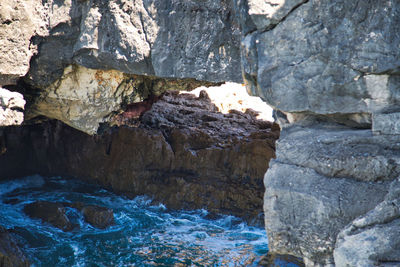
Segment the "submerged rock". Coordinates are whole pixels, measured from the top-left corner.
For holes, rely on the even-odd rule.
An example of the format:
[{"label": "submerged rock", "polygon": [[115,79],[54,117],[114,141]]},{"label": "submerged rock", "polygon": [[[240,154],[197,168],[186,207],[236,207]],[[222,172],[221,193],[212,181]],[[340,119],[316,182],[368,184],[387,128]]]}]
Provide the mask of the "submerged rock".
[{"label": "submerged rock", "polygon": [[61,203],[57,203],[45,201],[38,201],[26,205],[24,208],[24,212],[30,217],[39,219],[52,225],[64,231],[70,231],[74,229],[74,226],[66,215],[66,211],[64,205]]},{"label": "submerged rock", "polygon": [[85,221],[94,227],[104,229],[110,226],[115,224],[113,210],[108,208],[95,205],[87,205],[83,203],[79,202],[73,203],[66,203],[42,201],[38,201],[28,204],[24,208],[24,212],[32,218],[37,218],[54,226],[64,231],[71,231],[76,228],[79,228],[79,226],[72,223],[66,211],[66,207],[74,208],[81,212],[83,216]]},{"label": "submerged rock", "polygon": [[31,265],[28,260],[24,254],[20,249],[17,244],[16,240],[14,238],[4,227],[0,226],[0,267],[27,267]]},{"label": "submerged rock", "polygon": [[113,210],[108,208],[95,205],[84,205],[86,204],[79,202],[78,202],[70,204],[71,203],[64,203],[64,205],[74,208],[78,210],[83,214],[84,218],[85,221],[94,227],[102,229],[104,229],[115,224]]}]

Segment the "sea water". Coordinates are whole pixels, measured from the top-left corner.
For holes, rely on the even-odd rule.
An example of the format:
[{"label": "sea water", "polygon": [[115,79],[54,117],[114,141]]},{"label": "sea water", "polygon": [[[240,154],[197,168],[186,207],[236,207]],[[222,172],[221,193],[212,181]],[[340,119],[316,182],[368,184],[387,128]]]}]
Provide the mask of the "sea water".
[{"label": "sea water", "polygon": [[[150,198],[143,196],[130,199],[92,185],[80,181],[57,177],[45,178],[37,175],[0,183],[0,225],[12,230],[33,266],[257,266],[259,259],[269,251],[265,229],[250,226],[238,218],[226,215],[212,216],[205,210],[185,211],[168,210],[163,204],[153,204]],[[75,210],[67,208],[68,214],[81,229],[65,232],[39,220],[30,218],[22,212],[25,205],[38,200],[56,202],[80,202],[112,208],[115,216],[115,225],[103,230],[95,228],[84,222],[81,214]]]}]

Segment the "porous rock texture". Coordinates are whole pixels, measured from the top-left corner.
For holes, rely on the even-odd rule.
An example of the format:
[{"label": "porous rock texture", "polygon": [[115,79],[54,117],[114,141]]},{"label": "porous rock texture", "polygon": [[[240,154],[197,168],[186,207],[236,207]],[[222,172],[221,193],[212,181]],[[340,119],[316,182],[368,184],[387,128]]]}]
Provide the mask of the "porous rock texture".
[{"label": "porous rock texture", "polygon": [[30,99],[26,119],[28,120],[41,115],[50,118],[60,120],[73,127],[89,134],[96,134],[100,124],[108,122],[113,112],[117,112],[121,110],[123,106],[134,103],[140,102],[150,96],[157,96],[170,89],[177,90],[190,90],[200,85],[211,85],[211,82],[201,82],[194,79],[167,79],[150,76],[128,74],[115,70],[90,69],[79,65],[69,65],[64,70],[63,75],[43,91],[37,92],[30,91],[26,93]]},{"label": "porous rock texture", "polygon": [[386,198],[372,210],[363,216],[355,220],[343,230],[338,236],[337,243],[337,247],[334,252],[335,261],[338,266],[398,266],[400,255],[400,242],[399,238],[400,230],[400,180],[396,179],[391,184],[389,192],[385,197]]},{"label": "porous rock texture", "polygon": [[[398,237],[398,195],[394,194],[398,186],[400,151],[399,119],[400,55],[398,49],[400,42],[399,28],[400,2],[391,0],[381,1],[238,1],[237,6],[241,13],[243,34],[242,47],[242,62],[245,81],[249,90],[260,96],[276,109],[282,129],[281,136],[276,149],[276,159],[272,160],[264,179],[266,190],[264,201],[265,224],[269,238],[270,252],[288,254],[303,258],[307,266],[396,266],[400,264]],[[282,5],[278,13],[273,10]]]},{"label": "porous rock texture", "polygon": [[[197,86],[215,84],[226,80],[238,82],[242,81],[240,70],[240,30],[233,14],[233,5],[231,1],[182,1],[178,0],[158,1],[139,1],[115,0],[111,1],[89,0],[45,1],[31,0],[29,1],[10,1],[1,4],[0,23],[0,39],[2,46],[0,53],[0,85],[11,86],[17,84],[17,78],[23,77],[24,88],[22,89],[32,103],[27,111],[27,118],[42,115],[61,120],[79,130],[92,134],[96,132],[99,124],[107,120],[107,115],[118,109],[122,103],[138,100],[140,96],[130,80],[136,80],[137,75],[174,79],[173,84],[178,84],[177,80],[183,80],[184,86],[195,81]],[[168,88],[162,87],[158,90],[164,91]]]},{"label": "porous rock texture", "polygon": [[[244,42],[244,60],[249,69],[245,69],[246,75],[255,78],[251,85],[253,92],[263,97],[270,104],[281,111],[325,114],[341,114],[385,112],[398,108],[399,100],[397,89],[400,84],[398,76],[400,59],[398,49],[400,42],[399,30],[400,10],[397,1],[370,2],[366,1],[287,1],[280,10],[287,11],[285,16],[272,27],[257,30],[245,35]],[[264,16],[264,24],[271,23],[269,16]],[[252,4],[249,0],[249,12],[251,17]]]},{"label": "porous rock texture", "polygon": [[124,113],[117,114],[112,118],[119,127],[104,128],[101,135],[91,136],[67,126],[59,121],[51,121],[19,127],[11,127],[3,129],[0,135],[4,148],[7,152],[0,156],[0,177],[4,178],[26,175],[30,173],[40,173],[44,175],[61,175],[72,176],[98,183],[105,187],[132,197],[145,194],[171,208],[181,209],[206,208],[212,213],[227,213],[241,217],[250,222],[260,225],[262,221],[263,187],[263,176],[268,167],[269,160],[275,155],[275,141],[279,136],[279,126],[270,122],[256,119],[257,112],[249,110],[245,113],[233,110],[226,114],[220,113],[204,91],[198,97],[191,94],[180,94],[176,91],[165,94],[146,113],[136,116],[123,116]]},{"label": "porous rock texture", "polygon": [[[193,203],[198,206],[220,207],[236,215],[254,209],[257,181],[253,180],[267,165],[268,155],[262,168],[258,160],[251,160],[254,155],[265,155],[263,142],[272,142],[269,135],[259,134],[238,126],[244,122],[241,118],[254,116],[253,112],[201,115],[196,123],[187,123],[194,113],[183,107],[168,108],[176,102],[186,105],[190,99],[167,95],[164,107],[155,105],[156,114],[148,109],[172,84],[191,89],[206,82],[241,81],[240,68],[248,91],[260,96],[276,109],[283,131],[277,150],[277,155],[265,177],[264,211],[271,252],[302,257],[309,266],[335,265],[346,266],[378,264],[389,266],[399,265],[399,248],[394,233],[398,231],[396,211],[398,196],[392,192],[399,174],[400,62],[400,3],[396,0],[369,1],[321,0],[196,0],[138,1],[116,0],[109,1],[91,0],[30,0],[26,1],[4,1],[0,5],[0,86],[21,91],[28,102],[26,116],[30,120],[39,115],[60,120],[78,130],[99,136],[89,136],[59,123],[53,122],[3,130],[0,138],[1,170],[5,173],[30,173],[38,168],[47,173],[64,173],[95,180],[117,191],[128,190],[162,197],[172,204]],[[220,116],[227,116],[229,126],[215,126]],[[119,130],[107,130],[107,122],[120,126]],[[244,182],[235,178],[249,173],[249,179]],[[164,190],[160,184],[171,186],[175,191]],[[240,181],[244,187],[226,185]],[[8,168],[17,163],[25,168]],[[242,203],[239,209],[234,208],[233,203]],[[225,142],[226,134],[234,136]]]},{"label": "porous rock texture", "polygon": [[7,1],[1,4],[0,23],[1,21],[0,36],[3,44],[1,56],[8,60],[1,61],[0,73],[5,77],[3,84],[12,84],[12,76],[24,76],[28,71],[27,80],[37,88],[44,88],[62,76],[65,66],[75,63],[89,68],[102,69],[114,69],[125,73],[153,75],[160,77],[191,78],[217,82],[226,80],[241,81],[239,52],[240,30],[232,13],[233,5],[231,1],[224,0],[190,1],[171,0],[165,1],[140,1],[114,0],[110,1],[90,0],[85,1],[77,0],[52,0],[46,1],[31,0],[27,1]]},{"label": "porous rock texture", "polygon": [[25,101],[23,97],[24,96],[17,92],[12,92],[6,89],[0,87],[0,127],[2,126],[19,125],[23,122],[24,118],[24,114],[23,113],[25,105]]}]

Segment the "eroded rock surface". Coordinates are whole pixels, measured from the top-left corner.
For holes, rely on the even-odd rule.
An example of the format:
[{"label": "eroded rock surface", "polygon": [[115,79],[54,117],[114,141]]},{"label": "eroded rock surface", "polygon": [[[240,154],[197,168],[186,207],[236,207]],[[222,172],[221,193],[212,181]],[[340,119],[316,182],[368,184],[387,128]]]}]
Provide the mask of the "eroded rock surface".
[{"label": "eroded rock surface", "polygon": [[391,185],[389,192],[385,197],[384,201],[380,203],[372,210],[366,214],[356,219],[339,234],[334,254],[335,262],[337,267],[346,266],[396,266],[400,264],[400,241],[398,237],[400,233],[400,180],[396,179]]},{"label": "eroded rock surface", "polygon": [[34,92],[35,95],[30,97],[30,102],[26,118],[28,120],[40,115],[59,120],[77,129],[90,134],[96,134],[100,124],[108,122],[111,114],[120,111],[123,106],[132,105],[145,99],[152,96],[158,96],[168,90],[190,90],[200,85],[211,85],[211,82],[201,82],[194,79],[185,79],[181,80],[173,79],[166,79],[149,76],[131,75],[115,70],[107,70],[91,69],[76,65],[70,65],[65,68],[62,76],[53,83],[44,89],[38,92]]},{"label": "eroded rock surface", "polygon": [[[86,133],[104,133],[98,136],[89,136],[56,122],[0,130],[0,172],[11,176],[36,172],[63,174],[89,178],[125,194],[149,194],[173,207],[203,207],[253,218],[257,215],[261,173],[265,171],[273,154],[277,131],[268,132],[272,126],[255,120],[253,111],[219,114],[203,94],[198,98],[168,94],[158,101],[142,102],[151,95],[158,97],[169,88],[189,79],[202,82],[242,81],[238,70],[241,63],[245,84],[252,93],[260,96],[275,108],[284,127],[276,158],[265,178],[267,188],[265,202],[267,228],[273,253],[286,253],[305,258],[307,265],[337,264],[346,265],[396,262],[399,249],[390,232],[398,232],[397,218],[390,222],[376,222],[354,229],[360,218],[368,218],[384,209],[391,215],[398,197],[384,199],[390,183],[398,177],[399,148],[400,72],[400,4],[396,0],[373,1],[299,0],[143,1],[109,0],[30,1],[5,3],[0,4],[0,38],[4,45],[0,53],[0,86],[15,84],[18,77],[26,76],[18,84],[28,84],[24,93],[29,105],[27,116],[42,115],[60,120]],[[109,130],[107,124],[111,121],[121,128]],[[376,246],[370,249],[369,239],[377,237]],[[388,242],[383,242],[379,235],[389,235]],[[360,249],[355,253],[351,245],[357,245]],[[293,210],[293,206],[302,208],[302,212]],[[350,260],[353,251],[358,258]]]},{"label": "eroded rock surface", "polygon": [[[340,266],[368,266],[375,263],[383,263],[390,253],[396,255],[398,249],[395,236],[391,239],[390,231],[396,232],[397,227],[395,223],[388,223],[396,218],[398,196],[394,192],[396,187],[390,184],[399,177],[398,163],[400,155],[400,138],[395,135],[383,135],[375,136],[371,130],[355,129],[335,124],[315,123],[307,126],[294,124],[283,129],[280,139],[277,143],[277,159],[272,160],[264,181],[266,189],[264,204],[265,221],[269,239],[271,251],[290,254],[304,258],[306,265],[311,266],[335,265]],[[394,263],[397,258],[393,256]]]},{"label": "eroded rock surface", "polygon": [[95,135],[99,124],[107,121],[107,116],[112,112],[117,111],[124,105],[139,101],[137,98],[146,98],[135,85],[144,78],[155,83],[151,87],[156,91],[165,91],[170,87],[192,89],[201,85],[216,84],[227,80],[238,82],[242,81],[240,70],[240,33],[239,26],[233,14],[233,4],[230,0],[214,1],[137,1],[133,2],[124,0],[106,1],[91,0],[45,1],[32,0],[21,2],[3,3],[1,7],[0,20],[0,39],[3,45],[0,55],[0,85],[26,84],[21,89],[28,98],[27,119],[40,115],[60,120],[76,129]]},{"label": "eroded rock surface", "polygon": [[24,115],[23,113],[25,105],[25,101],[23,97],[20,93],[10,91],[6,89],[0,87],[0,126],[20,125],[24,119]]},{"label": "eroded rock surface", "polygon": [[231,1],[179,1],[175,0],[163,1],[128,1],[124,0],[102,1],[93,0],[87,1],[69,0],[64,2],[54,1],[39,2],[42,7],[40,15],[46,18],[47,33],[31,34],[33,43],[39,47],[37,56],[32,59],[27,80],[36,87],[45,88],[61,76],[66,66],[75,63],[89,68],[102,69],[114,69],[125,73],[147,75],[154,75],[160,77],[189,78],[217,82],[229,80],[238,82],[242,80],[240,73],[240,54],[239,49],[240,31],[233,15]]},{"label": "eroded rock surface", "polygon": [[0,4],[0,41],[1,45],[0,50],[0,86],[2,86],[16,83],[18,78],[25,76],[29,69],[29,61],[33,54],[37,51],[37,47],[31,43],[32,36],[46,33],[46,26],[44,18],[42,16],[45,11],[39,0],[28,0],[26,1],[2,1]]},{"label": "eroded rock surface", "polygon": [[26,267],[30,266],[29,262],[26,257],[18,246],[15,239],[4,227],[0,226],[0,267]]},{"label": "eroded rock surface", "polygon": [[[166,94],[138,119],[137,117],[128,119],[118,128],[105,129],[102,135],[90,136],[54,121],[25,127],[4,129],[2,135],[6,142],[7,153],[0,156],[0,164],[5,167],[0,170],[2,177],[13,177],[31,172],[74,176],[97,182],[106,187],[131,196],[146,194],[172,208],[206,208],[212,212],[222,212],[236,215],[252,221],[259,221],[262,210],[262,199],[264,190],[262,180],[270,158],[274,157],[275,140],[279,137],[279,127],[269,122],[255,119],[255,112],[244,113],[236,111],[226,114],[220,113],[205,93],[197,96],[172,92]],[[23,161],[24,168],[17,169],[13,167]]]},{"label": "eroded rock surface", "polygon": [[[259,95],[274,107],[286,112],[305,112],[321,114],[340,114],[381,112],[395,108],[400,104],[396,88],[400,87],[398,73],[400,58],[397,49],[400,43],[400,38],[398,34],[400,6],[396,1],[371,2],[359,1],[312,1],[286,1],[285,6],[295,7],[270,30],[253,32],[245,36],[243,43],[244,49],[245,71],[253,92]],[[268,0],[263,7],[259,7],[257,13],[267,12],[270,4]],[[254,14],[252,1],[248,1],[250,15]],[[264,25],[270,20],[270,16],[262,16]],[[274,15],[287,9],[280,8]]]},{"label": "eroded rock surface", "polygon": [[388,232],[398,233],[398,227],[395,220],[390,223],[374,223],[356,230],[352,225],[362,218],[371,217],[370,213],[384,210],[391,216],[392,208],[385,199],[390,183],[399,178],[399,113],[400,59],[398,49],[400,38],[398,34],[400,5],[397,1],[388,0],[379,2],[357,1],[250,1],[237,0],[236,7],[240,12],[243,37],[242,42],[242,62],[245,81],[249,90],[260,96],[276,109],[282,129],[281,138],[277,146],[277,155],[265,177],[266,191],[264,205],[271,252],[291,254],[303,258],[307,266],[371,266],[376,263],[385,266],[396,266],[399,246]]}]

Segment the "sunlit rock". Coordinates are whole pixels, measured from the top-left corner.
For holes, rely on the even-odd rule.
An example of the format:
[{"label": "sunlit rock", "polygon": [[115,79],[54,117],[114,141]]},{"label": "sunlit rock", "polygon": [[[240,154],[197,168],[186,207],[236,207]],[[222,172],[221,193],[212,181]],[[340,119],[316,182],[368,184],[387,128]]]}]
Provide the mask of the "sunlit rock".
[{"label": "sunlit rock", "polygon": [[46,22],[42,12],[45,12],[45,7],[35,0],[29,0],[25,1],[1,1],[0,6],[0,86],[15,84],[18,78],[22,77],[29,71],[29,62],[31,57],[36,51],[36,46],[32,42],[32,36],[46,32]]},{"label": "sunlit rock", "polygon": [[4,89],[0,87],[0,126],[19,125],[24,121],[24,115],[23,111],[25,106],[25,101],[23,97],[20,93],[14,92]]},{"label": "sunlit rock", "polygon": [[43,115],[52,118],[61,120],[75,128],[91,134],[96,133],[99,123],[103,122],[105,116],[111,112],[118,109],[125,98],[133,93],[134,88],[123,84],[124,74],[118,71],[110,70],[109,71],[90,69],[80,66],[72,65],[65,69],[63,76],[49,87],[36,98],[34,104],[30,110],[30,116],[33,117],[39,115]]}]

